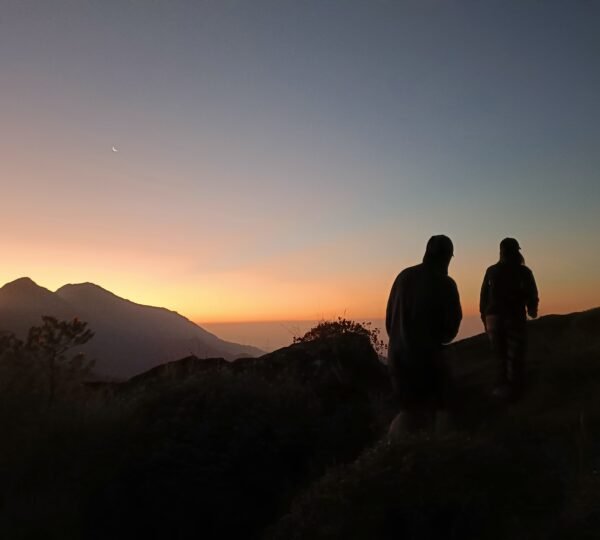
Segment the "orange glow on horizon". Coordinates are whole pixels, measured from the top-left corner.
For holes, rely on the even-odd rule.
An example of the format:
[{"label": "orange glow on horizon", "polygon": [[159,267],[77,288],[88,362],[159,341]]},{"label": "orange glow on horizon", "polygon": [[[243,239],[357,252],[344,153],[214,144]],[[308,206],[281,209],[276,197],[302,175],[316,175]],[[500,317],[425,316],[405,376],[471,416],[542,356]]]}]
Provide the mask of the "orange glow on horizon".
[{"label": "orange glow on horizon", "polygon": [[[147,276],[128,275],[121,272],[88,273],[86,278],[83,271],[76,272],[79,279],[61,279],[61,269],[57,268],[44,276],[33,274],[29,275],[38,285],[54,290],[67,283],[93,282],[119,296],[140,304],[162,307],[176,311],[196,323],[224,323],[331,320],[341,316],[360,321],[384,319],[388,290],[388,283],[380,283],[376,287],[366,283],[354,284],[347,281],[296,283],[267,280],[251,275],[238,274],[220,275],[171,284],[165,281],[153,280]],[[540,283],[541,308],[540,315],[581,311],[600,306],[600,298],[591,294],[584,288],[574,286],[566,291],[545,289]],[[478,287],[478,283],[462,289],[461,299],[465,317],[477,315],[478,297],[474,292]],[[28,274],[1,272],[2,284]],[[66,272],[66,267],[64,275],[73,275],[74,271]]]},{"label": "orange glow on horizon", "polygon": [[[389,262],[372,263],[367,259],[353,261],[353,246],[335,245],[320,245],[255,261],[238,270],[231,270],[226,263],[203,270],[192,256],[182,257],[163,249],[148,250],[144,246],[136,249],[127,244],[112,246],[101,243],[91,246],[73,239],[68,243],[50,245],[43,240],[37,241],[32,237],[18,244],[5,231],[1,233],[5,255],[0,274],[0,285],[26,275],[41,286],[54,290],[67,283],[93,282],[119,296],[141,304],[163,307],[176,311],[195,322],[216,323],[291,321],[334,319],[341,315],[356,320],[384,319],[387,299],[392,282],[400,269],[420,261],[418,252],[402,258],[391,268]],[[567,281],[563,278],[569,272],[568,261],[559,265],[542,252],[542,256],[532,260],[530,266],[534,270],[540,291],[540,314],[573,312],[600,306],[600,294],[596,276],[591,271],[582,273],[578,280]],[[458,284],[465,317],[477,315],[479,290],[485,267],[494,262],[492,249],[488,253],[466,252],[454,259],[449,272]],[[221,248],[206,243],[205,251],[216,258]]]}]

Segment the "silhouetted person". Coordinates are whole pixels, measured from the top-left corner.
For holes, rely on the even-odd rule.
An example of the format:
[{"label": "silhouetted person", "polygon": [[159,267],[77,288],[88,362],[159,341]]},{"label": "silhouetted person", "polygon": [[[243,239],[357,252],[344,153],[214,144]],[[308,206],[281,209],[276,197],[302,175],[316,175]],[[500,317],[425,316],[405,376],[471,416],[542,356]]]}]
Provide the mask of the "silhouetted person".
[{"label": "silhouetted person", "polygon": [[386,329],[389,336],[388,363],[393,388],[402,410],[412,413],[432,413],[430,420],[435,420],[435,412],[445,409],[449,380],[449,370],[445,362],[443,346],[453,340],[457,334],[462,318],[462,313],[458,291],[454,280],[448,276],[448,269],[453,253],[453,244],[447,236],[441,235],[430,237],[422,264],[405,269],[398,275],[392,287],[386,310]]},{"label": "silhouetted person", "polygon": [[527,343],[526,320],[528,315],[533,318],[537,318],[539,301],[537,286],[532,272],[524,263],[519,244],[515,238],[506,238],[500,242],[500,259],[498,263],[488,268],[483,281],[480,298],[480,313],[489,338],[492,349],[497,358],[498,366],[497,385],[493,393],[499,397],[507,397],[517,395],[521,391],[524,380],[524,365]]}]

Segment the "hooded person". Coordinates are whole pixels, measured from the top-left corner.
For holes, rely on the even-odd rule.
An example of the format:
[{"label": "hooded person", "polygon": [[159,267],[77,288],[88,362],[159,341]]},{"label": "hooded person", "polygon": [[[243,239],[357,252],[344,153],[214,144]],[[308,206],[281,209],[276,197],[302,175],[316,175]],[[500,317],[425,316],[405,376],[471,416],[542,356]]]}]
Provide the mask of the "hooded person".
[{"label": "hooded person", "polygon": [[394,391],[401,408],[406,411],[434,412],[446,409],[449,380],[449,372],[444,356],[444,345],[452,341],[457,335],[462,318],[462,311],[456,283],[448,274],[448,269],[454,250],[452,242],[446,235],[430,237],[422,263],[405,269],[396,278],[391,289],[386,312],[386,330],[389,336],[388,365]]},{"label": "hooded person", "polygon": [[490,341],[491,347],[496,357],[498,370],[497,383],[494,394],[500,397],[506,397],[518,395],[522,389],[524,381],[524,367],[527,344],[527,332],[526,328],[527,314],[532,318],[537,318],[539,301],[538,290],[533,273],[525,264],[518,241],[513,238],[506,238],[501,241],[499,262],[487,268],[482,284],[480,298],[480,314]]}]

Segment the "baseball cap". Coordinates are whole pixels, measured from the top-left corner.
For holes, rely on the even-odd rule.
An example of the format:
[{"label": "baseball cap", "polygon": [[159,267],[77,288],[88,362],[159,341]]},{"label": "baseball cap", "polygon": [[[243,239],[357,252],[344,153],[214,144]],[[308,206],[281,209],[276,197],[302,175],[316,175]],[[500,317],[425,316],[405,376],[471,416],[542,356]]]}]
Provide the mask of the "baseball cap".
[{"label": "baseball cap", "polygon": [[521,249],[517,239],[508,237],[503,239],[500,243],[500,249],[508,251],[516,251]]}]

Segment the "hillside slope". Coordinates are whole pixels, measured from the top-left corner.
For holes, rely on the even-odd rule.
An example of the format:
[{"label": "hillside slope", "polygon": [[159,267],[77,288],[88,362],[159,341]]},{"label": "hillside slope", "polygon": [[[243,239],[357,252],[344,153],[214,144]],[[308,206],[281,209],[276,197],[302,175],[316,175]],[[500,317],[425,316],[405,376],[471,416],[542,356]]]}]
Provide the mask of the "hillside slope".
[{"label": "hillside slope", "polygon": [[443,538],[480,539],[588,539],[600,537],[600,401],[600,308],[580,313],[548,316],[529,323],[528,385],[524,397],[515,403],[500,402],[492,398],[490,392],[494,384],[495,366],[484,334],[456,343],[450,349],[455,380],[455,431],[439,439],[426,434],[409,436],[392,444],[384,438],[353,463],[335,468],[296,498],[289,513],[270,530],[266,537],[274,539],[328,538],[409,538],[420,540]]},{"label": "hillside slope", "polygon": [[600,538],[600,309],[570,315],[545,317],[531,323],[527,389],[522,399],[511,403],[491,399],[495,370],[485,335],[462,341],[450,346],[456,389],[454,416],[456,429],[439,438],[425,432],[390,442],[385,433],[396,411],[385,369],[366,338],[350,334],[289,346],[263,357],[234,360],[187,358],[158,366],[121,383],[94,383],[81,388],[81,394],[59,396],[51,409],[38,399],[39,387],[29,388],[29,395],[0,392],[0,428],[4,440],[0,452],[0,538],[38,537],[57,531],[51,538],[95,539],[168,538],[328,539],[505,540],[577,540]]}]

